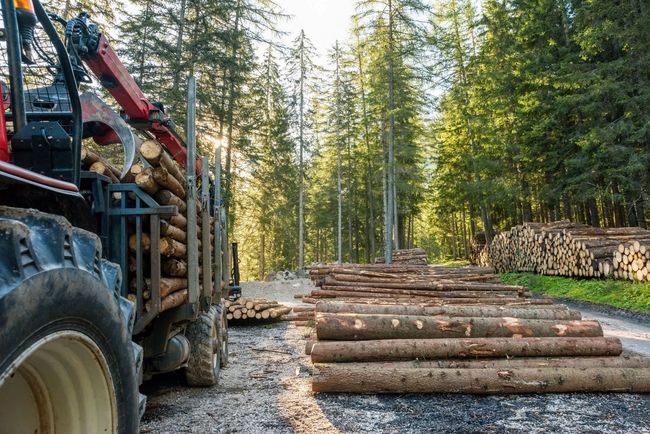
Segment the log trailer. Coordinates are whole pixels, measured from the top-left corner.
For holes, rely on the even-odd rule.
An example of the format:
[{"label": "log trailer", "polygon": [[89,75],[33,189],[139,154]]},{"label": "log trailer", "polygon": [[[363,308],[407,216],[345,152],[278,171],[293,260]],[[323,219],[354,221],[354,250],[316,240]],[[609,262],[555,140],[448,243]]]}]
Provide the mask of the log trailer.
[{"label": "log trailer", "polygon": [[[188,383],[197,387],[216,384],[220,368],[227,363],[227,325],[222,300],[239,287],[236,260],[231,281],[225,219],[221,205],[219,164],[213,182],[209,180],[207,158],[195,156],[195,81],[189,81],[187,141],[180,137],[162,105],[149,101],[87,13],[67,21],[46,11],[39,0],[0,0],[2,9],[0,32],[0,98],[4,106],[0,113],[0,433],[136,433],[147,399],[138,392],[141,382],[155,374],[184,368]],[[93,140],[98,144],[123,144],[124,164],[121,173],[82,170],[82,140]],[[137,182],[130,171],[136,157],[146,173],[185,198],[161,204],[160,186]],[[118,115],[94,93],[81,93],[80,88],[94,86],[98,91],[111,96]],[[167,259],[187,271],[169,279],[162,271]],[[142,157],[146,145],[164,152],[153,160]]]}]

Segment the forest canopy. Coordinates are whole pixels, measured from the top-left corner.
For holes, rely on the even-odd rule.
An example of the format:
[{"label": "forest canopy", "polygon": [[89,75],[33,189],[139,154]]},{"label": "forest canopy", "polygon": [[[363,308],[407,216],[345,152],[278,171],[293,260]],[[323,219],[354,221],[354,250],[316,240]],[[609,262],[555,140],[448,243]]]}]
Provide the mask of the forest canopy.
[{"label": "forest canopy", "polygon": [[488,240],[496,233],[523,222],[567,219],[597,226],[646,226],[649,185],[650,130],[650,1],[574,0],[358,0],[348,23],[348,39],[338,41],[327,53],[318,53],[309,40],[310,28],[287,38],[282,32],[287,19],[280,0],[156,0],[99,2],[50,0],[49,6],[66,18],[86,9],[106,28],[133,76],[150,98],[162,102],[178,125],[184,125],[186,82],[192,74],[199,80],[199,140],[202,153],[212,156],[215,143],[223,143],[224,192],[231,238],[239,242],[243,278],[263,278],[272,271],[298,268],[317,261],[371,261],[389,248],[424,247],[434,259],[466,259],[472,237],[482,231]]}]

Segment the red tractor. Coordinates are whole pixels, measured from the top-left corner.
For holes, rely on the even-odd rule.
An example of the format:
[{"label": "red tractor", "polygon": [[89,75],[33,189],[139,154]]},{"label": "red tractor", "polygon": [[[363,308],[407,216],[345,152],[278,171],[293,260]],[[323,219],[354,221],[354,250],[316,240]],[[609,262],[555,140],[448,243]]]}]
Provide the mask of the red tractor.
[{"label": "red tractor", "polygon": [[[204,386],[216,384],[220,369],[227,361],[227,324],[221,301],[238,287],[238,278],[231,280],[223,210],[221,205],[219,164],[213,181],[208,175],[207,157],[195,156],[195,82],[189,79],[187,140],[180,136],[161,105],[148,100],[116,55],[108,41],[85,13],[68,21],[46,12],[39,0],[1,0],[2,13],[0,49],[0,95],[3,105],[0,115],[0,433],[46,433],[137,432],[146,398],[138,392],[141,382],[155,374],[184,368],[189,385]],[[82,142],[92,140],[98,145],[122,143],[125,160],[120,174],[82,170]],[[178,201],[164,203],[157,184],[150,188],[133,180],[129,171],[136,159],[148,174],[167,176]],[[143,141],[161,147],[160,167],[143,157]],[[93,93],[81,93],[81,88],[102,89],[114,98],[109,106]],[[172,221],[179,221],[175,232],[170,229]],[[232,275],[238,276],[236,259]],[[111,107],[119,107],[119,115]]]}]

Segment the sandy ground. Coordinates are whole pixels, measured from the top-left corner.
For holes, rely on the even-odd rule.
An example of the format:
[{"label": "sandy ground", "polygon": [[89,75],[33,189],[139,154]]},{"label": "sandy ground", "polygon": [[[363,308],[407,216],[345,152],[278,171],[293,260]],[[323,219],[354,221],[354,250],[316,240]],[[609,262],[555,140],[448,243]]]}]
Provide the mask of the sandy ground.
[{"label": "sandy ground", "polygon": [[635,318],[627,318],[614,314],[608,312],[604,312],[600,309],[593,308],[584,304],[574,304],[570,302],[562,301],[570,306],[581,311],[584,319],[593,319],[601,322],[605,336],[612,336],[620,338],[626,351],[650,357],[650,317],[638,316]]},{"label": "sandy ground", "polygon": [[[481,397],[460,395],[312,395],[310,388],[311,364],[304,352],[304,338],[311,330],[289,323],[271,325],[230,327],[230,365],[222,371],[220,384],[212,388],[192,389],[185,387],[182,373],[160,376],[146,384],[143,391],[149,398],[142,426],[142,433],[459,433],[650,433],[650,396],[627,394],[576,394],[531,396]],[[311,284],[305,280],[290,282],[254,283],[244,284],[244,296],[273,298],[286,304],[299,305],[293,294],[307,291]],[[626,349],[630,349],[628,338],[642,345],[634,349],[645,354],[648,349],[648,327],[637,323],[603,315],[598,312],[586,312],[585,316],[600,319],[608,333],[625,339]]]}]

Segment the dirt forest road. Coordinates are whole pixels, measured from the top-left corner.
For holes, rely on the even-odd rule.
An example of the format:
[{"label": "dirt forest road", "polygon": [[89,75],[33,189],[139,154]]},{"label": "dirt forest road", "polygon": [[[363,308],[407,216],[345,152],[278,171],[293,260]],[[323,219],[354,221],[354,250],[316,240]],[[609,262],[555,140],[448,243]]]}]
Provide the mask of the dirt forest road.
[{"label": "dirt forest road", "polygon": [[[650,396],[627,394],[580,394],[528,396],[412,395],[312,395],[310,386],[311,364],[304,352],[304,337],[310,329],[289,323],[271,325],[232,327],[230,331],[230,366],[223,370],[219,386],[206,389],[191,389],[184,387],[183,377],[179,373],[159,377],[146,384],[144,392],[148,395],[148,407],[142,425],[142,433],[445,433],[650,433]],[[311,284],[306,280],[297,281],[245,284],[244,296],[273,298],[286,304],[298,304],[292,294],[304,292]],[[649,331],[635,328],[635,322],[611,325],[611,319],[605,319],[604,327],[615,334],[624,329],[638,338]],[[603,315],[597,312],[587,312],[594,316]]]}]

